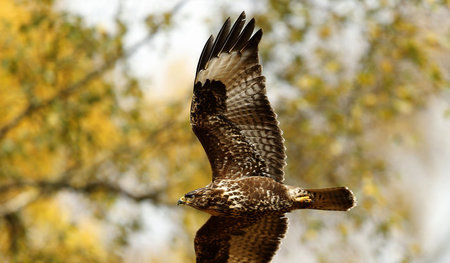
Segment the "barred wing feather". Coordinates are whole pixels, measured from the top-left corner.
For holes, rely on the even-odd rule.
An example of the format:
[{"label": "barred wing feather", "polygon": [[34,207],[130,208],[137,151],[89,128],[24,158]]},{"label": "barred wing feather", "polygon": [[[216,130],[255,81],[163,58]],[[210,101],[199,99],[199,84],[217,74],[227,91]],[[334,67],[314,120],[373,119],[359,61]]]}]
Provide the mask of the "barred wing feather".
[{"label": "barred wing feather", "polygon": [[213,180],[227,178],[236,178],[242,176],[269,176],[279,182],[283,181],[285,161],[285,150],[276,115],[271,107],[266,95],[265,80],[258,57],[258,45],[262,36],[261,29],[253,34],[255,24],[253,18],[244,28],[245,20],[245,14],[243,12],[232,27],[228,18],[217,36],[216,40],[211,36],[206,43],[201,55],[197,69],[191,108],[191,124],[193,129],[203,146],[211,164],[213,172]]}]

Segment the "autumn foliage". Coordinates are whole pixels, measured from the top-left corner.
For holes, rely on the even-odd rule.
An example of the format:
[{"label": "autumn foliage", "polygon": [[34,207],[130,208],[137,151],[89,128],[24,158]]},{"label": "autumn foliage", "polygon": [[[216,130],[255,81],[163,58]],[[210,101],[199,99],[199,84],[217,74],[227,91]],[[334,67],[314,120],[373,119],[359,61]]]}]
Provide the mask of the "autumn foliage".
[{"label": "autumn foliage", "polygon": [[[171,210],[179,196],[188,190],[203,186],[209,182],[209,165],[201,147],[190,130],[188,117],[192,82],[182,87],[166,87],[182,89],[180,96],[162,101],[130,73],[127,58],[159,34],[168,38],[167,33],[176,28],[175,13],[149,14],[147,21],[149,34],[131,47],[125,48],[123,42],[128,26],[117,17],[115,33],[108,32],[100,27],[87,26],[82,18],[56,9],[54,1],[0,1],[0,262],[121,262],[131,234],[140,230],[141,217],[137,215],[122,221],[113,219],[119,201]],[[402,263],[421,255],[420,243],[414,241],[414,232],[410,223],[411,209],[404,197],[407,193],[394,191],[396,178],[386,165],[382,143],[414,138],[407,120],[428,103],[429,99],[448,93],[449,34],[448,27],[436,27],[431,14],[449,14],[447,1],[381,1],[373,6],[353,0],[354,8],[319,7],[310,0],[302,4],[286,1],[267,1],[266,11],[255,15],[257,25],[265,30],[260,50],[270,92],[277,94],[273,104],[284,132],[288,154],[287,181],[307,187],[326,187],[332,185],[348,185],[358,195],[359,207],[346,218],[340,217],[327,229],[343,238],[334,248],[345,251],[332,257],[319,249],[312,249],[320,262],[343,262],[348,253],[356,257],[356,262],[364,262],[363,258],[346,243],[346,237],[371,225],[368,236],[390,241],[394,230],[408,232],[399,242],[403,248]],[[206,216],[195,211],[177,210],[177,218],[186,231],[173,238],[174,242],[162,254],[148,255],[148,261],[164,261],[166,251],[176,251],[170,261],[186,262],[193,259],[192,235]],[[302,238],[303,243],[314,242],[316,234],[324,230],[326,216],[314,213],[302,221],[309,229]],[[344,34],[355,34],[355,49],[335,45]],[[223,18],[214,22],[220,26]]]}]

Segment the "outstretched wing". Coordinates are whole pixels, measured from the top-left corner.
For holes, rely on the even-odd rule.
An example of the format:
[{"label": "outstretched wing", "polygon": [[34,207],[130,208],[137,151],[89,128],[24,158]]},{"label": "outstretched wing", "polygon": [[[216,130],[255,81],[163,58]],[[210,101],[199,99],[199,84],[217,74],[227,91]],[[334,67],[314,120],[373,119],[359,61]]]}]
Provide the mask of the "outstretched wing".
[{"label": "outstretched wing", "polygon": [[280,241],[284,236],[287,229],[287,219],[283,214],[279,215],[274,214],[256,218],[232,217],[222,217],[212,216],[198,231],[195,238],[195,250],[197,259],[197,263],[207,263],[212,262],[216,263],[249,262],[269,262],[272,258],[279,247]]},{"label": "outstretched wing", "polygon": [[244,11],[230,30],[230,19],[226,20],[215,41],[212,35],[208,40],[203,50],[198,64],[191,107],[191,124],[194,132],[202,144],[210,162],[213,172],[213,179],[236,178],[242,176],[269,176],[279,182],[283,182],[283,168],[285,164],[285,150],[281,134],[276,117],[267,99],[265,85],[265,77],[261,75],[262,68],[258,59],[258,45],[262,36],[262,30],[253,33],[255,23],[253,18],[244,29],[245,19]]}]

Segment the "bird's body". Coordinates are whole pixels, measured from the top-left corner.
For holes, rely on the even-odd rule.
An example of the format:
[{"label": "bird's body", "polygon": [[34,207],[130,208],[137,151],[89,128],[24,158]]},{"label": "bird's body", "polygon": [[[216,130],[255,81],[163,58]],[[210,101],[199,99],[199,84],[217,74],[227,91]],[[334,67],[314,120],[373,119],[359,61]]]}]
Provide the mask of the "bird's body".
[{"label": "bird's body", "polygon": [[253,18],[244,28],[245,16],[243,12],[232,27],[228,18],[215,39],[211,36],[205,45],[199,60],[194,86],[190,118],[192,128],[202,145],[210,162],[212,170],[212,182],[206,186],[185,194],[178,202],[211,214],[210,218],[197,233],[194,241],[197,261],[218,263],[233,262],[269,262],[275,253],[287,229],[287,220],[284,213],[297,209],[313,209],[347,211],[356,204],[352,192],[345,187],[318,189],[303,189],[299,187],[283,184],[286,154],[281,131],[275,114],[266,96],[265,82],[258,56],[258,45],[262,36],[262,30],[253,33],[255,23]]},{"label": "bird's body", "polygon": [[[243,177],[236,179],[227,179],[213,182],[205,187],[193,191],[188,193],[182,198],[182,202],[200,210],[215,216],[255,216],[273,213],[277,214],[289,212],[296,209],[302,209],[306,208],[330,210],[346,210],[350,208],[354,205],[354,200],[347,197],[352,194],[347,188],[343,187],[309,190],[276,182],[271,177]],[[191,203],[189,198],[198,197],[195,203]],[[334,204],[328,203],[324,204],[324,200],[328,202],[332,200]],[[332,198],[328,198],[327,194],[333,195]]]},{"label": "bird's body", "polygon": [[[286,185],[276,182],[272,179],[267,177],[263,178],[255,177],[243,177],[245,178],[220,180],[219,182],[214,182],[204,187],[189,193],[195,194],[200,193],[204,196],[209,196],[206,202],[196,202],[201,204],[193,207],[217,216],[244,216],[271,213],[287,212],[291,210],[294,204],[294,200],[289,197]],[[204,194],[209,191],[206,195]]]}]

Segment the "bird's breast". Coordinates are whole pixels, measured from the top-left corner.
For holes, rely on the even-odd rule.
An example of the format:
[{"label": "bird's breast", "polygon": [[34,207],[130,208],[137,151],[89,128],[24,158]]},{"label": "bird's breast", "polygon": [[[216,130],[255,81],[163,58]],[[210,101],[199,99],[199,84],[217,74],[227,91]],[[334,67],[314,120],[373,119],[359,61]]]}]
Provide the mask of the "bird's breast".
[{"label": "bird's breast", "polygon": [[292,202],[286,193],[286,187],[282,184],[277,182],[270,178],[256,176],[231,180],[224,180],[216,186],[218,190],[221,190],[220,198],[221,202],[220,210],[226,214],[235,215],[254,213],[286,212],[291,205],[292,207]]}]

